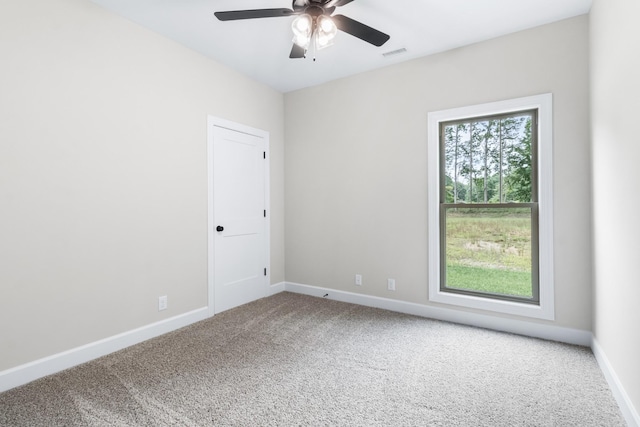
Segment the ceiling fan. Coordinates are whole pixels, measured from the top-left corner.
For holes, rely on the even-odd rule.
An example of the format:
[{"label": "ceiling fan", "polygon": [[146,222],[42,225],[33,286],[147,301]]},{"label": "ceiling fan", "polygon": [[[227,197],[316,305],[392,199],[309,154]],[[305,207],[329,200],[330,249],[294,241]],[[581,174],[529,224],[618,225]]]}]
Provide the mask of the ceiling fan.
[{"label": "ceiling fan", "polygon": [[297,16],[292,23],[294,38],[290,58],[304,58],[309,48],[321,49],[331,45],[338,30],[345,32],[375,46],[381,46],[389,40],[390,36],[384,33],[343,15],[332,15],[336,8],[352,2],[354,0],[293,0],[291,9],[281,8],[243,10],[214,12],[214,15],[221,21],[227,21],[274,17]]}]

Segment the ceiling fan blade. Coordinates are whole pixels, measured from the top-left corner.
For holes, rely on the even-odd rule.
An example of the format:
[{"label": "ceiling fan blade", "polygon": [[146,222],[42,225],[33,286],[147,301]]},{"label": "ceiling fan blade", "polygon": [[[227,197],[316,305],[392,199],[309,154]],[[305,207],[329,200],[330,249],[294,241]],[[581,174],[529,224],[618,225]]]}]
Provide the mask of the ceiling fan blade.
[{"label": "ceiling fan blade", "polygon": [[245,10],[229,11],[215,12],[214,15],[221,21],[225,21],[249,19],[289,16],[295,13],[293,10],[285,8],[274,8],[272,9],[265,9]]},{"label": "ceiling fan blade", "polygon": [[306,53],[306,49],[294,43],[290,54],[289,58],[293,59],[300,58],[304,58]]},{"label": "ceiling fan blade", "polygon": [[334,6],[337,7],[343,6],[347,4],[352,2],[354,0],[329,0],[326,4],[325,6],[330,7]]},{"label": "ceiling fan blade", "polygon": [[347,17],[343,15],[335,15],[331,17],[338,29],[376,46],[381,46],[389,40],[390,36],[366,25]]}]

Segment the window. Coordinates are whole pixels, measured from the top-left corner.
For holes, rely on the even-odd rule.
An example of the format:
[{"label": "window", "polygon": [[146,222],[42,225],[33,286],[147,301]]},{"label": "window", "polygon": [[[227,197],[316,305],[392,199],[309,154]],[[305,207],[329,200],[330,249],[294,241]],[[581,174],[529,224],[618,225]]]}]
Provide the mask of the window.
[{"label": "window", "polygon": [[539,303],[537,214],[538,208],[537,186],[535,182],[537,135],[537,110],[528,111],[440,123],[440,247],[440,289],[444,291],[531,303]]},{"label": "window", "polygon": [[551,156],[551,94],[437,112],[429,114],[429,297],[430,301],[553,320]]}]

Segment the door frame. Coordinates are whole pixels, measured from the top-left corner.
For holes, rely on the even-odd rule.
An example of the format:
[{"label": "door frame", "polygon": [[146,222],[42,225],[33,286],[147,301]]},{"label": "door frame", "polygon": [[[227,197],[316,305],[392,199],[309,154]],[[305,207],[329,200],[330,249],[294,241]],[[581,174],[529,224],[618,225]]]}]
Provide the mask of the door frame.
[{"label": "door frame", "polygon": [[244,125],[214,116],[208,114],[207,121],[207,175],[208,197],[207,225],[208,247],[207,254],[208,312],[209,318],[215,314],[214,296],[215,294],[215,279],[214,272],[215,264],[214,259],[215,255],[214,244],[215,235],[214,228],[214,166],[213,158],[214,146],[214,127],[218,127],[255,136],[264,139],[265,162],[264,173],[265,198],[264,203],[266,211],[265,232],[265,245],[267,273],[265,277],[265,291],[268,290],[270,282],[270,188],[270,155],[269,132]]}]

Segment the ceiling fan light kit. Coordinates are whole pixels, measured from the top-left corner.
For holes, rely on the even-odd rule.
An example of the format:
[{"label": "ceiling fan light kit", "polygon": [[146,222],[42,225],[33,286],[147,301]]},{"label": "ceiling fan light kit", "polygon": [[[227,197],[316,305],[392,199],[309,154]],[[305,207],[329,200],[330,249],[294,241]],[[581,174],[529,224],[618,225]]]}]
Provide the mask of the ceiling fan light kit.
[{"label": "ceiling fan light kit", "polygon": [[327,47],[331,45],[337,33],[337,27],[330,17],[322,15],[317,18],[316,40],[316,44],[319,49]]},{"label": "ceiling fan light kit", "polygon": [[379,47],[388,41],[390,36],[343,15],[332,15],[336,8],[352,2],[354,0],[293,0],[291,9],[281,8],[214,12],[219,21],[225,21],[297,15],[291,25],[294,36],[290,58],[305,58],[307,50],[311,47],[318,50],[332,45],[338,30],[348,33],[364,41]]},{"label": "ceiling fan light kit", "polygon": [[323,15],[313,17],[308,14],[302,14],[295,18],[292,24],[292,30],[294,34],[293,42],[300,47],[308,50],[312,42],[314,43],[314,48],[319,50],[327,47],[333,44],[333,40],[337,33],[337,27],[330,17]]},{"label": "ceiling fan light kit", "polygon": [[294,34],[293,42],[297,45],[306,49],[309,45],[312,33],[313,25],[313,21],[310,15],[306,14],[302,14],[295,18],[292,23],[292,30]]}]

